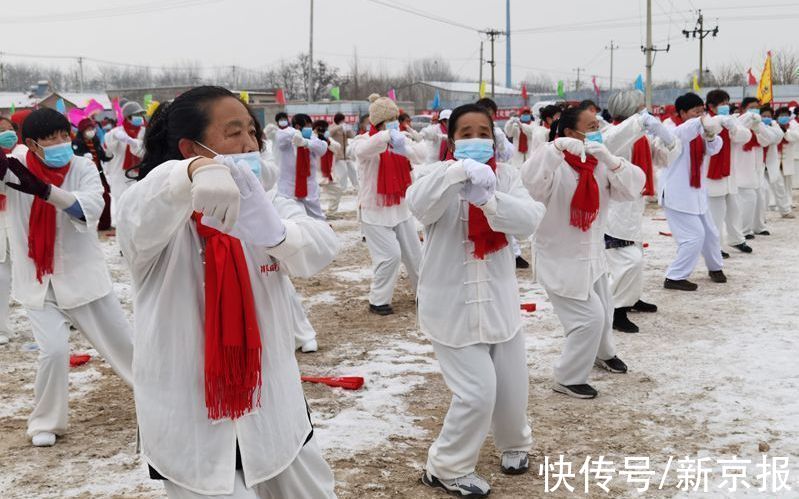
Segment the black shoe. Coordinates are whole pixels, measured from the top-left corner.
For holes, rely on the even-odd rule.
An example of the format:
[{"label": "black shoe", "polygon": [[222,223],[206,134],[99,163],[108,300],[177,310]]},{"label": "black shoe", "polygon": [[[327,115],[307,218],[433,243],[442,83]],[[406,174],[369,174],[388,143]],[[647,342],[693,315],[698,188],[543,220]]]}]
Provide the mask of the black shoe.
[{"label": "black shoe", "polygon": [[686,291],[695,291],[698,289],[698,285],[685,279],[681,280],[673,280],[666,278],[664,282],[664,288],[668,289]]},{"label": "black shoe", "polygon": [[612,373],[626,373],[628,369],[626,364],[620,359],[616,355],[610,359],[602,360],[597,358],[595,361],[595,366],[605,369]]},{"label": "black shoe", "polygon": [[647,303],[639,299],[631,308],[633,310],[638,312],[653,313],[657,312],[658,308],[657,306],[653,304]]},{"label": "black shoe", "polygon": [[726,283],[727,279],[725,275],[722,270],[717,270],[719,271],[709,271],[709,275],[712,281],[716,283]]},{"label": "black shoe", "polygon": [[749,234],[745,235],[745,237],[746,240],[751,240],[755,239],[755,235],[753,234]]},{"label": "black shoe", "polygon": [[556,383],[552,386],[554,391],[560,393],[576,398],[583,399],[593,399],[599,394],[594,388],[587,384],[569,385],[563,385]]},{"label": "black shoe", "polygon": [[769,236],[771,235],[769,231],[768,230],[764,230],[762,231],[757,233],[757,235],[765,236]]},{"label": "black shoe", "polygon": [[374,305],[370,303],[369,306],[369,312],[379,315],[384,316],[390,315],[394,313],[393,309],[390,304],[382,305]]},{"label": "black shoe", "polygon": [[729,253],[725,252],[722,249],[721,254],[721,255],[723,259],[727,259],[731,257],[730,256]]},{"label": "black shoe", "polygon": [[612,327],[616,330],[626,333],[638,333],[640,328],[628,319],[627,314],[628,308],[624,307],[622,308],[616,308],[614,311],[614,315]]},{"label": "black shoe", "polygon": [[753,249],[749,246],[744,242],[745,243],[737,244],[739,245],[734,245],[733,247],[744,253],[752,253]]},{"label": "black shoe", "polygon": [[519,269],[526,269],[530,267],[530,264],[521,256],[517,256],[516,259],[516,268]]}]

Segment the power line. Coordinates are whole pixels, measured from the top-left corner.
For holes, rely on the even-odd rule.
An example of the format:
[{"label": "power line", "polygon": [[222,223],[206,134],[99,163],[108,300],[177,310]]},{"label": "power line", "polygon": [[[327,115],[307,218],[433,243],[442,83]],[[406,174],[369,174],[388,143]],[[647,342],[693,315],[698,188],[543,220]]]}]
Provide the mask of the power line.
[{"label": "power line", "polygon": [[472,31],[479,32],[478,28],[453,21],[452,20],[399,4],[386,2],[381,0],[366,0],[369,2],[396,10],[415,15],[433,21],[464,29]]},{"label": "power line", "polygon": [[192,7],[221,2],[226,0],[181,0],[165,1],[152,1],[142,4],[130,6],[119,6],[108,8],[57,13],[44,15],[40,14],[4,17],[0,19],[0,24],[10,24],[14,25],[27,24],[39,24],[82,21],[133,15],[177,9],[187,7]]}]

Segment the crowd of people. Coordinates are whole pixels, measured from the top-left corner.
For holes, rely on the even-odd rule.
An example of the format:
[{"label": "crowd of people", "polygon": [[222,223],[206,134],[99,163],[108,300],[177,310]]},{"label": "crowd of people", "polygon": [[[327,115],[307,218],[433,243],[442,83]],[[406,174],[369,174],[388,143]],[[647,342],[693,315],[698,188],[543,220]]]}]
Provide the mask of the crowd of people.
[{"label": "crowd of people", "polygon": [[[724,284],[724,247],[752,255],[748,240],[769,235],[765,217],[770,207],[792,219],[792,178],[799,159],[799,108],[774,108],[747,97],[737,107],[723,90],[681,95],[660,117],[649,113],[639,90],[617,91],[603,110],[592,101],[520,108],[501,128],[495,121],[499,108],[490,98],[438,112],[434,123],[419,131],[391,98],[371,95],[368,113],[350,125],[342,113],[329,122],[281,112],[264,128],[248,105],[223,87],[196,87],[159,106],[150,117],[136,101],[123,104],[119,124],[89,116],[74,126],[59,111],[44,108],[0,118],[0,218],[0,343],[8,343],[9,295],[24,307],[40,352],[27,431],[34,447],[52,446],[68,427],[69,325],[74,325],[133,390],[142,451],[152,478],[162,480],[168,497],[334,497],[334,477],[317,444],[294,353],[318,350],[316,334],[289,277],[312,277],[332,262],[340,245],[328,219],[337,217],[343,193],[357,191],[357,216],[373,269],[366,313],[388,316],[402,266],[416,297],[419,328],[429,339],[452,399],[438,436],[430,447],[422,483],[462,497],[485,497],[491,485],[475,472],[480,450],[490,431],[500,455],[503,474],[526,473],[533,441],[528,412],[529,381],[516,270],[529,267],[522,248],[532,245],[535,277],[545,290],[566,335],[560,358],[554,362],[553,390],[567,396],[589,400],[599,394],[588,382],[594,366],[620,375],[628,372],[616,349],[613,331],[639,333],[628,313],[656,313],[659,307],[644,300],[642,223],[648,201],[661,204],[678,249],[662,284],[667,290],[696,291],[700,286],[689,280],[702,255],[711,282]],[[114,229],[134,287],[134,325],[130,324],[114,291],[97,233]]]}]

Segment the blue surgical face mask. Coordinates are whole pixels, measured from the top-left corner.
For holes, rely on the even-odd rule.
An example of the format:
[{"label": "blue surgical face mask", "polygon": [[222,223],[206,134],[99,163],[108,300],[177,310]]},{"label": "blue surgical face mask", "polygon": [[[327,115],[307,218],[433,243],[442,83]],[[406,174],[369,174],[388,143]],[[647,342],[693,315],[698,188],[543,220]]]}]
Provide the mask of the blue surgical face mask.
[{"label": "blue surgical face mask", "polygon": [[74,156],[71,142],[67,142],[46,147],[42,146],[36,142],[42,149],[44,153],[44,157],[43,159],[46,165],[51,168],[60,168],[66,166]]},{"label": "blue surgical face mask", "polygon": [[763,124],[770,126],[773,120],[772,118],[768,117],[763,117],[762,120]]},{"label": "blue surgical face mask", "polygon": [[16,133],[12,130],[8,130],[0,133],[0,147],[7,149],[11,149],[16,145],[18,141],[18,137]]},{"label": "blue surgical face mask", "polygon": [[310,127],[303,127],[301,131],[303,138],[307,139],[311,139],[313,131],[314,130]]},{"label": "blue surgical face mask", "polygon": [[210,148],[199,142],[196,143],[210,152],[216,157],[219,156],[223,158],[231,158],[236,165],[241,161],[244,161],[249,167],[252,172],[259,178],[261,174],[262,164],[259,152],[252,152],[232,154],[220,154]]},{"label": "blue surgical face mask", "polygon": [[747,112],[758,115],[760,115],[760,109],[758,108],[749,108],[751,109],[747,109]]},{"label": "blue surgical face mask", "polygon": [[385,129],[388,130],[399,130],[400,126],[398,120],[392,120],[394,121],[389,121],[385,123]]},{"label": "blue surgical face mask", "polygon": [[134,126],[138,127],[143,125],[144,121],[143,117],[139,116],[132,116],[130,119],[131,124]]},{"label": "blue surgical face mask", "polygon": [[459,160],[471,159],[482,163],[486,163],[495,155],[494,146],[494,141],[491,139],[473,138],[475,139],[461,139],[455,141],[455,149],[453,156]]},{"label": "blue surgical face mask", "polygon": [[583,134],[585,137],[585,141],[588,142],[592,142],[603,143],[603,137],[601,132],[599,131],[592,131]]},{"label": "blue surgical face mask", "polygon": [[718,106],[717,107],[717,111],[716,111],[718,115],[726,116],[730,114],[730,106],[728,105],[720,105]]},{"label": "blue surgical face mask", "polygon": [[532,119],[531,115],[527,114],[523,114],[520,118],[520,121],[524,123],[528,123],[532,121]]},{"label": "blue surgical face mask", "polygon": [[[783,115],[784,116],[779,116],[777,120],[779,124],[784,126],[789,124],[791,120],[791,118],[792,117]],[[0,134],[0,139],[2,139],[2,134]],[[0,143],[1,146],[3,144],[1,143]]]}]

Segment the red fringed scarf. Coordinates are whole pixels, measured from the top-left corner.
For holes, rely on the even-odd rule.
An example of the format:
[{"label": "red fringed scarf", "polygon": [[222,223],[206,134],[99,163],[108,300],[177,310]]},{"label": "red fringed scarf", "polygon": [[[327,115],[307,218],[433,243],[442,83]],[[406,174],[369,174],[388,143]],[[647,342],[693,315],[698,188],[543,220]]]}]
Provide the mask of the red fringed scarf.
[{"label": "red fringed scarf", "polygon": [[299,199],[304,199],[308,194],[308,180],[311,174],[311,166],[310,151],[308,147],[297,147],[296,152],[295,194],[295,197]]},{"label": "red fringed scarf", "polygon": [[[475,258],[482,259],[488,254],[498,251],[508,245],[507,236],[503,233],[494,231],[490,226],[485,215],[481,209],[473,204],[469,204],[468,219],[468,238],[474,245],[474,250],[473,254]],[[492,157],[487,164],[496,172],[496,160]]]},{"label": "red fringed scarf", "polygon": [[[641,194],[644,196],[655,196],[654,183],[653,163],[650,142],[645,134],[633,144],[631,155],[631,162],[635,165],[639,167],[644,171],[646,178],[645,185]],[[618,125],[622,122],[618,120],[614,120],[613,124]]]},{"label": "red fringed scarf", "polygon": [[520,123],[519,126],[519,135],[518,152],[524,154],[528,152],[528,138]]},{"label": "red fringed scarf", "polygon": [[[701,170],[705,152],[705,146],[704,141],[701,135],[699,135],[690,142],[690,186],[697,189],[701,188]],[[674,123],[678,126],[684,122],[678,115],[673,118]]]},{"label": "red fringed scarf", "polygon": [[[407,189],[412,183],[410,172],[411,168],[409,160],[404,156],[394,153],[389,145],[385,151],[380,154],[377,183],[378,203],[381,206],[392,206],[400,204],[404,198]],[[371,127],[369,134],[372,136],[379,132],[375,127]]]},{"label": "red fringed scarf", "polygon": [[565,161],[578,172],[579,176],[577,187],[572,197],[570,208],[570,225],[578,228],[586,232],[598,216],[600,207],[600,200],[599,187],[593,173],[599,161],[594,157],[587,154],[585,163],[580,161],[580,157],[572,154],[567,151],[563,151]]},{"label": "red fringed scarf", "polygon": [[205,243],[205,363],[204,367],[205,383],[205,401],[209,419],[237,418],[251,412],[254,407],[260,407],[262,378],[261,364],[262,344],[247,262],[241,243],[238,239],[203,225],[200,213],[194,213],[193,217],[198,233]]},{"label": "red fringed scarf", "polygon": [[322,175],[329,180],[333,181],[332,171],[334,160],[334,155],[331,149],[328,147],[327,151],[321,158],[320,163],[320,167]]},{"label": "red fringed scarf", "polygon": [[752,135],[749,141],[743,146],[743,150],[749,152],[747,151],[751,151],[754,147],[761,147],[761,146],[757,139],[756,135],[754,131],[752,131]]},{"label": "red fringed scarf", "polygon": [[[141,161],[142,160],[131,152],[130,146],[126,146],[123,166],[123,170],[127,171],[138,166]],[[142,126],[135,126],[131,124],[126,120],[122,122],[124,130],[130,138],[137,139]]]},{"label": "red fringed scarf", "polygon": [[[37,280],[41,283],[45,275],[52,274],[54,270],[54,248],[56,236],[56,208],[38,196],[34,196],[29,219],[28,254],[35,264]],[[33,151],[28,151],[26,161],[29,171],[41,180],[57,187],[61,186],[70,168],[69,164],[60,168],[48,168]]]},{"label": "red fringed scarf", "polygon": [[[447,139],[442,138],[440,145],[439,154],[439,160],[442,161],[453,159],[452,153],[449,149]],[[442,123],[439,123],[440,128],[441,132],[445,135],[448,133],[447,126]]]},{"label": "red fringed scarf", "polygon": [[[2,194],[0,194],[0,212],[2,212],[6,210],[6,203],[7,199],[6,195]],[[13,147],[12,149],[0,148],[0,150],[2,150],[4,154],[9,155],[10,155],[13,150]]]},{"label": "red fringed scarf", "polygon": [[[719,135],[723,141],[721,150],[715,155],[710,158],[709,163],[708,175],[706,176],[710,179],[717,180],[730,176],[731,170],[731,145],[728,128],[723,128]],[[716,116],[716,113],[710,111],[709,113],[711,117]]]}]

